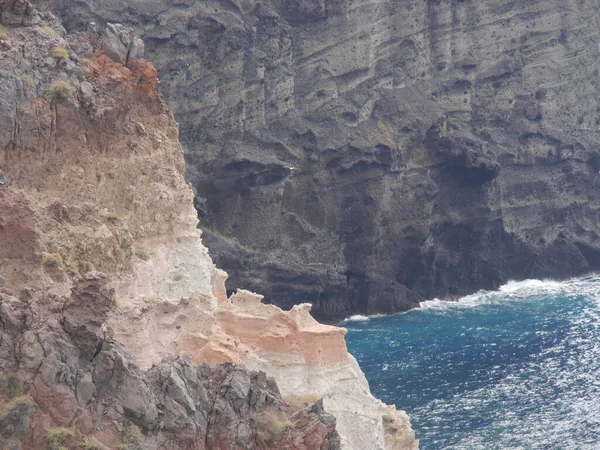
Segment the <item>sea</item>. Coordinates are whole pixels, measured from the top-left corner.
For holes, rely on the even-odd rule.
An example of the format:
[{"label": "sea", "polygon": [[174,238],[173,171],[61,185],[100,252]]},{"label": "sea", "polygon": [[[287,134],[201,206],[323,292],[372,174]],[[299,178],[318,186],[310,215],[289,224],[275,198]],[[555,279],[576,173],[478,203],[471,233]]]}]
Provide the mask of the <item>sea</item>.
[{"label": "sea", "polygon": [[347,342],[349,350],[357,359],[369,382],[372,393],[385,402],[408,412],[422,450],[463,449],[467,450],[600,449],[600,277],[594,276],[562,282],[533,280],[508,283],[497,291],[482,291],[453,302],[434,300],[421,303],[420,308],[399,315],[380,317],[355,316],[340,324],[348,329]]}]

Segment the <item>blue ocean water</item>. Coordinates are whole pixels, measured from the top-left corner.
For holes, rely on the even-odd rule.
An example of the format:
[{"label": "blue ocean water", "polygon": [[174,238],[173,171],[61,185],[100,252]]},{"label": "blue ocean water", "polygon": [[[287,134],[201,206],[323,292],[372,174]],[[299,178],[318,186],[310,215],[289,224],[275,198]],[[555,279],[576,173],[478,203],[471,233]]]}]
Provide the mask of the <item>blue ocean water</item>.
[{"label": "blue ocean water", "polygon": [[423,450],[460,449],[476,450],[539,449],[600,449],[600,276],[564,282],[538,281],[511,282],[496,292],[481,292],[452,303],[435,300],[422,303],[421,308],[401,315],[375,318],[356,317],[341,324],[349,330],[347,341],[350,352],[356,357],[368,380],[374,395],[407,411]]}]

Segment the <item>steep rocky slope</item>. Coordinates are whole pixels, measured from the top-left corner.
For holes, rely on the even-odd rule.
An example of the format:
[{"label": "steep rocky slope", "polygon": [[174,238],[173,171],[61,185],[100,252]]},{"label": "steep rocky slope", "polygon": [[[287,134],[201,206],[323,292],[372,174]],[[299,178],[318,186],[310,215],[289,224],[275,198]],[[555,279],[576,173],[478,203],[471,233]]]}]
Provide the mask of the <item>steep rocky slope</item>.
[{"label": "steep rocky slope", "polygon": [[144,44],[122,27],[111,25],[100,37],[97,27],[67,36],[53,15],[38,12],[27,0],[0,0],[0,446],[15,449],[104,448],[153,449],[312,449],[411,450],[418,446],[405,413],[374,400],[362,373],[346,350],[343,329],[318,324],[309,314],[309,305],[301,305],[288,312],[261,303],[257,295],[243,290],[228,298],[225,288],[226,273],[216,268],[201,240],[191,187],[184,181],[184,161],[175,120],[160,97],[154,66],[140,58]]},{"label": "steep rocky slope", "polygon": [[[106,287],[107,277],[97,272],[90,272],[79,281],[69,300],[28,290],[19,298],[0,292],[0,339],[0,372],[2,381],[10,380],[16,386],[27,386],[29,393],[11,400],[0,398],[0,446],[12,449],[44,449],[75,448],[104,449],[108,448],[145,449],[278,449],[282,446],[298,449],[340,448],[333,417],[315,406],[310,410],[285,405],[273,377],[268,379],[264,372],[251,372],[244,368],[229,364],[212,369],[207,364],[195,366],[185,357],[165,359],[144,372],[137,367],[133,355],[118,342],[109,338],[103,326],[108,311],[114,307],[112,291]],[[49,436],[59,434],[61,429],[64,442],[55,447]]]},{"label": "steep rocky slope", "polygon": [[206,242],[218,264],[232,274],[228,288],[248,287],[282,306],[312,301],[317,317],[333,320],[354,313],[392,312],[414,306],[420,299],[460,295],[481,288],[493,288],[510,278],[571,276],[600,268],[598,213],[599,127],[598,108],[599,4],[594,0],[391,1],[288,0],[133,1],[37,0],[60,13],[68,29],[85,29],[90,21],[122,21],[135,27],[145,36],[147,55],[158,67],[164,95],[181,125],[189,177],[195,186]]}]

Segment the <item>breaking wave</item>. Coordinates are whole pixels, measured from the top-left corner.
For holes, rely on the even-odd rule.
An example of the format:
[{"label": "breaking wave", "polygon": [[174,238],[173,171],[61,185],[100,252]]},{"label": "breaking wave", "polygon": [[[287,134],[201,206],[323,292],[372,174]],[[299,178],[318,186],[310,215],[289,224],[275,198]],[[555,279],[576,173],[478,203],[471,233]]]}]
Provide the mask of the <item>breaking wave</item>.
[{"label": "breaking wave", "polygon": [[369,316],[359,315],[354,315],[344,320],[342,323],[351,322],[358,322],[371,320]]},{"label": "breaking wave", "polygon": [[355,315],[351,316],[340,323],[339,325],[342,326],[346,323],[353,322],[365,322],[374,319],[380,318],[385,316],[381,314],[374,314],[376,315],[371,315],[367,316],[363,315]]},{"label": "breaking wave", "polygon": [[512,302],[524,299],[534,299],[541,296],[554,295],[579,295],[585,293],[595,295],[596,284],[600,284],[600,276],[589,277],[559,282],[551,280],[541,280],[533,279],[521,281],[510,281],[501,287],[496,291],[490,291],[482,290],[470,295],[461,298],[456,301],[448,301],[437,299],[425,301],[420,303],[420,308],[424,310],[449,310],[458,308],[479,307],[487,305],[508,302]]}]

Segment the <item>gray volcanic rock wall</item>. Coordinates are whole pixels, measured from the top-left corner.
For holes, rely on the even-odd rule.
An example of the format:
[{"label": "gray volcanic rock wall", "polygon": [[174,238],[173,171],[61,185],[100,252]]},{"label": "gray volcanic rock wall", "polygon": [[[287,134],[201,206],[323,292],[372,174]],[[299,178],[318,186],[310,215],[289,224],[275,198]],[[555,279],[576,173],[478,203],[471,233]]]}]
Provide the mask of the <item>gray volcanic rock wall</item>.
[{"label": "gray volcanic rock wall", "polygon": [[111,1],[107,0],[38,0],[61,14],[66,28],[83,30],[89,21],[117,21],[136,27],[146,43],[146,56],[158,66],[163,91],[181,126],[189,177],[197,191],[197,203],[206,242],[218,266],[231,273],[229,288],[247,286],[282,306],[311,301],[317,318],[334,320],[353,313],[393,312],[408,309],[424,298],[462,295],[480,288],[493,288],[510,278],[573,276],[600,268],[599,212],[600,202],[600,107],[598,95],[600,26],[600,4],[594,0],[386,0],[202,0]]}]

